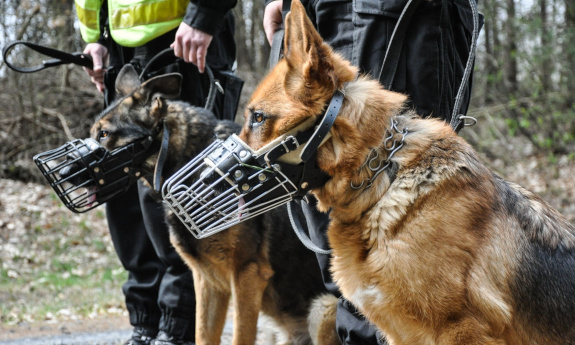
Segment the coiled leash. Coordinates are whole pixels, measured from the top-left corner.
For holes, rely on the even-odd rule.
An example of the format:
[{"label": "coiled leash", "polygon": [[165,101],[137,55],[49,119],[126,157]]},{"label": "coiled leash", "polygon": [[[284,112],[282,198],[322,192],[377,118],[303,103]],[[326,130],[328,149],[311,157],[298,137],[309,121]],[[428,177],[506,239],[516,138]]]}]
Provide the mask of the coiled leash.
[{"label": "coiled leash", "polygon": [[[382,85],[388,89],[392,86],[400,59],[402,49],[409,23],[418,6],[422,0],[408,0],[399,17],[389,42],[380,71],[379,80]],[[450,122],[450,125],[456,133],[461,127],[474,125],[477,121],[475,118],[460,113],[463,94],[470,78],[476,52],[477,40],[480,28],[479,14],[475,0],[468,0],[472,11],[473,23],[472,41],[466,65],[462,79],[456,96],[453,110]],[[317,247],[312,241],[306,233],[296,215],[292,214],[292,206],[296,204],[293,201],[288,204],[288,209],[289,217],[295,232],[302,243],[309,249],[320,254],[330,254],[332,250],[327,250]],[[280,29],[275,33],[273,38],[269,61],[270,69],[274,67],[281,58],[282,53],[284,30]],[[283,0],[282,9],[283,18],[285,23],[285,16],[290,10],[291,4],[291,0]],[[465,120],[471,121],[465,124]]]}]

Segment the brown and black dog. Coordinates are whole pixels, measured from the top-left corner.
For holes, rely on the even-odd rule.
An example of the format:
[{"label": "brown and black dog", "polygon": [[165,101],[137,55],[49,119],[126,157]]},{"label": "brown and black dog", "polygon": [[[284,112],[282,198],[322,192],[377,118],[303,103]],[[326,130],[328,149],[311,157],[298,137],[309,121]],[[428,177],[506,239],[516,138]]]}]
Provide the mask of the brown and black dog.
[{"label": "brown and black dog", "polygon": [[[377,81],[358,74],[358,70],[333,51],[318,35],[299,1],[294,0],[286,22],[284,57],[255,90],[247,107],[244,126],[240,136],[252,149],[257,149],[312,117],[320,118],[337,88],[344,91],[345,97],[339,114],[330,132],[331,136],[317,151],[317,165],[332,178],[321,187],[312,191],[318,198],[321,211],[331,209],[328,236],[333,251],[332,268],[333,277],[345,297],[355,304],[368,319],[384,332],[389,343],[394,345],[437,344],[449,345],[510,344],[575,344],[575,229],[563,216],[534,194],[497,176],[481,163],[472,147],[442,121],[420,118],[405,108],[406,96],[383,89]],[[391,168],[381,170],[387,163]]]},{"label": "brown and black dog", "polygon": [[[254,345],[256,338],[258,317],[261,310],[273,322],[276,344],[311,345],[310,332],[314,344],[329,345],[336,344],[334,307],[336,298],[327,294],[314,254],[303,246],[291,228],[286,209],[278,209],[273,212],[256,218],[204,239],[197,240],[171,212],[166,214],[172,243],[193,272],[197,300],[196,315],[196,344],[201,345],[216,345],[220,343],[230,296],[234,301],[234,322],[233,345]],[[160,139],[162,135],[161,126],[165,123],[170,134],[167,158],[163,168],[162,177],[169,177],[210,144],[216,138],[223,139],[235,132],[239,132],[240,126],[230,121],[217,121],[209,111],[170,99],[177,97],[180,91],[181,76],[176,73],[155,77],[141,84],[135,70],[128,64],[122,70],[117,78],[116,88],[120,98],[100,115],[91,129],[91,136],[109,150],[124,146],[142,136],[155,135]],[[153,173],[159,153],[153,153],[141,166],[143,176]],[[310,313],[321,320],[315,320],[316,328],[309,329],[307,320]],[[313,301],[319,308],[309,311]]]}]

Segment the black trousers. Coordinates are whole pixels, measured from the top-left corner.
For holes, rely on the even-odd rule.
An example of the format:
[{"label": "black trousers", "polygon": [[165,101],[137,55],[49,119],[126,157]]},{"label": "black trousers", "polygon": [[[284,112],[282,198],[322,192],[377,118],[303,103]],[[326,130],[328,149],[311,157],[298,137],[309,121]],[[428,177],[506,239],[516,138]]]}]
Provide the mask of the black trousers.
[{"label": "black trousers", "polygon": [[170,243],[168,229],[164,219],[163,205],[151,197],[149,188],[140,181],[126,193],[106,203],[106,209],[110,232],[118,257],[129,274],[128,280],[122,285],[131,325],[162,329],[175,337],[193,340],[195,328],[195,300],[194,287],[191,272],[174,249]]},{"label": "black trousers", "polygon": [[[179,339],[195,340],[195,297],[194,286],[191,272],[169,241],[169,231],[164,219],[164,210],[161,202],[151,197],[151,190],[140,181],[124,194],[106,203],[106,210],[110,233],[119,259],[129,274],[127,281],[122,285],[131,325],[142,326],[159,329]],[[137,70],[144,67],[156,54],[167,48],[174,40],[176,29],[139,47],[135,48],[125,48],[113,43],[108,46],[110,54],[110,63],[105,78],[106,89],[105,98],[106,107],[115,99],[115,83],[116,77],[122,67],[129,63],[135,66]],[[166,73],[177,72],[183,75],[182,90],[179,98],[197,106],[203,106],[209,91],[209,77],[205,74],[200,74],[195,66],[168,56],[163,60],[158,62],[143,79]],[[226,17],[226,28],[214,37],[208,51],[207,62],[215,73],[219,70],[230,70],[235,60],[235,46],[229,47],[233,42],[233,17],[230,12]],[[217,98],[214,112],[222,118],[218,111],[223,109],[222,98]]]},{"label": "black trousers", "polygon": [[[433,116],[450,122],[456,96],[469,54],[473,24],[468,0],[433,0],[423,2],[413,16],[406,36],[392,90],[409,94],[410,105],[423,117]],[[361,72],[378,79],[388,43],[399,16],[408,0],[302,0],[307,12],[323,39],[353,64],[359,67]],[[340,299],[337,308],[337,329],[342,345],[386,345],[385,340],[349,301],[345,300],[331,279],[329,268],[329,255],[317,254],[327,288]],[[329,248],[326,232],[329,222],[328,215],[317,212],[313,196],[309,195],[311,202],[302,204],[311,238],[321,248]],[[471,93],[471,81],[464,90],[460,113],[466,113]]]}]

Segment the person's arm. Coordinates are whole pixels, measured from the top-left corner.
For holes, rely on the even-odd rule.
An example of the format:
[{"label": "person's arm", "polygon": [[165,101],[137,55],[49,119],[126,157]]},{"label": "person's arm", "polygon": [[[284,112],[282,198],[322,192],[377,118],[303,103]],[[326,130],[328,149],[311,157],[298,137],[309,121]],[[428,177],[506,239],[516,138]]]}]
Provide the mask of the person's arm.
[{"label": "person's arm", "polygon": [[105,87],[104,84],[104,80],[105,66],[107,65],[109,54],[107,46],[109,38],[107,32],[108,12],[107,1],[103,1],[100,11],[100,37],[98,42],[88,44],[82,52],[91,56],[93,61],[93,68],[91,69],[84,67],[84,71],[90,76],[91,80],[96,86],[99,92],[103,92]]},{"label": "person's arm", "polygon": [[207,51],[213,37],[222,30],[225,14],[236,5],[237,0],[224,0],[216,1],[210,0],[206,1],[192,0],[189,4],[184,18],[176,34],[175,40],[171,46],[174,50],[174,54],[188,62],[196,64],[200,72],[204,73]]},{"label": "person's arm", "polygon": [[266,36],[271,47],[274,35],[276,31],[280,30],[283,26],[282,10],[283,2],[282,0],[274,0],[272,1],[266,1],[265,11],[264,12],[263,25]]}]

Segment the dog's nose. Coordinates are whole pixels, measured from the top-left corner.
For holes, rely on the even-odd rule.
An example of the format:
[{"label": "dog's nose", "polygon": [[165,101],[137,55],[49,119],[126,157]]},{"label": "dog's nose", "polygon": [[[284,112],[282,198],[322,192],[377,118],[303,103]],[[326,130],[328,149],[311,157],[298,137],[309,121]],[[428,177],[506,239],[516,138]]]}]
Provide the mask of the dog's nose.
[{"label": "dog's nose", "polygon": [[78,186],[83,184],[90,180],[90,177],[86,169],[81,166],[75,158],[70,155],[66,158],[69,163],[58,171],[61,179],[74,185]]}]

